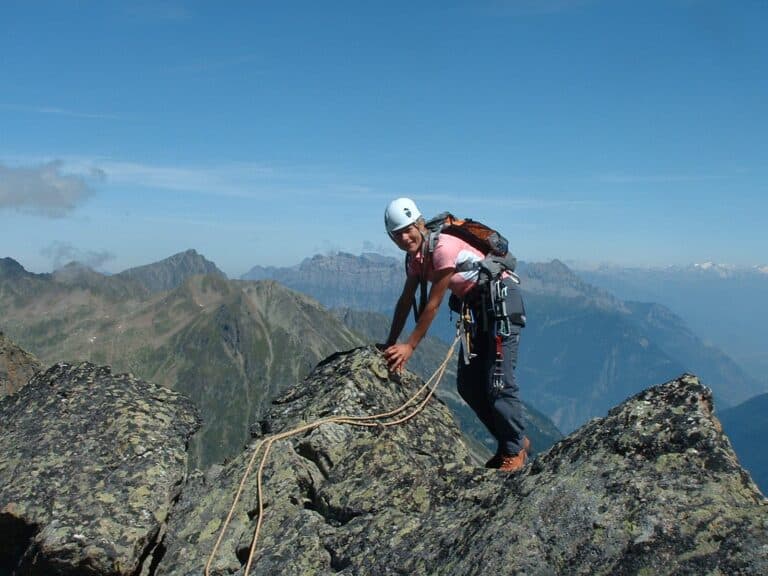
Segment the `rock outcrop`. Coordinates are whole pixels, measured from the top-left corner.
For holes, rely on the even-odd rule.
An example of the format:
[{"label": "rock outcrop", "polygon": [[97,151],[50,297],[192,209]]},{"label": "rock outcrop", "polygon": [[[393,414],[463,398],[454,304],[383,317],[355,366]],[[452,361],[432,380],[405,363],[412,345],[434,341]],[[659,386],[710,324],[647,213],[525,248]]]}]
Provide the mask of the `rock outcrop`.
[{"label": "rock outcrop", "polygon": [[42,369],[42,365],[37,358],[20,348],[0,332],[0,398],[16,392],[22,387],[37,373]]},{"label": "rock outcrop", "polygon": [[108,368],[85,363],[77,366],[58,364],[35,377],[17,393],[0,400],[0,574],[39,575],[136,575],[150,572],[151,554],[164,533],[166,520],[183,485],[187,469],[186,441],[200,424],[195,409],[187,399],[174,392],[125,374],[114,376]]},{"label": "rock outcrop", "polygon": [[[740,466],[712,411],[711,393],[694,376],[686,375],[637,395],[560,441],[516,475],[483,468],[473,461],[445,404],[432,399],[415,418],[391,427],[329,423],[275,442],[264,470],[263,523],[250,574],[442,575],[519,574],[768,574],[768,504],[746,472]],[[254,444],[230,463],[192,474],[174,504],[183,476],[182,444],[197,422],[187,402],[169,391],[89,365],[53,367],[0,406],[0,573],[34,574],[153,575],[195,576],[203,574],[256,443],[326,416],[379,414],[402,405],[422,383],[415,375],[389,373],[380,353],[370,346],[335,355],[322,362],[305,381],[284,393],[253,428]],[[211,564],[211,575],[243,574],[258,520],[257,461]]]},{"label": "rock outcrop", "polygon": [[[501,574],[768,574],[768,505],[739,464],[712,411],[711,392],[687,375],[639,394],[555,445],[517,476],[474,466],[446,407],[434,400],[414,419],[396,427],[370,429],[330,423],[294,438],[276,442],[264,472],[264,525],[255,551],[253,574],[439,574],[444,575]],[[370,415],[400,405],[421,383],[405,373],[401,379],[388,374],[379,352],[369,348],[335,356],[319,366],[305,382],[281,398],[260,425],[265,437],[322,417],[338,414]],[[248,452],[215,474],[199,475],[188,485],[173,515],[165,543],[167,551],[157,568],[158,575],[201,574],[218,536],[249,457]],[[248,482],[212,566],[212,574],[238,574],[247,560],[258,511],[255,473]]]}]

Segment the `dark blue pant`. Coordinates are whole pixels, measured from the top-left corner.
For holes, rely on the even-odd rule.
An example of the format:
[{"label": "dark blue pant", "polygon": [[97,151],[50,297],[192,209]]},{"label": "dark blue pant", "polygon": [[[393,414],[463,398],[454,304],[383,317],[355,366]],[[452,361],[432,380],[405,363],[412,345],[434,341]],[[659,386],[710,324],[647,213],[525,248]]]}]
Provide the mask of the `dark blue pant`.
[{"label": "dark blue pant", "polygon": [[[463,354],[460,354],[457,375],[457,387],[460,395],[474,411],[493,436],[497,439],[499,451],[508,454],[516,454],[523,448],[524,424],[522,418],[522,408],[514,372],[516,367],[521,326],[512,323],[511,335],[502,338],[503,362],[503,387],[499,390],[495,390],[493,384],[493,374],[495,370],[496,350],[494,324],[491,312],[487,312],[486,325],[489,329],[485,331],[480,330],[482,322],[477,322],[477,328],[471,343],[472,353],[477,355],[471,359],[469,366],[465,364]],[[522,305],[517,284],[508,286],[507,303],[507,310],[511,312]],[[477,315],[483,313],[478,308]]]}]

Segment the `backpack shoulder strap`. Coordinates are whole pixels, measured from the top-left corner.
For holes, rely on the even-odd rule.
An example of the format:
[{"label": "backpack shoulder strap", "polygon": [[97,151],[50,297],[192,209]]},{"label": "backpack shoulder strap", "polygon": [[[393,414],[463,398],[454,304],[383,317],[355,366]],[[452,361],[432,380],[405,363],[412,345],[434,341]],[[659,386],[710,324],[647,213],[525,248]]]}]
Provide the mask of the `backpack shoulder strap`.
[{"label": "backpack shoulder strap", "polygon": [[457,219],[449,212],[443,212],[424,222],[428,232],[427,239],[427,253],[432,253],[434,250],[440,235],[444,228],[451,225],[450,224]]},{"label": "backpack shoulder strap", "polygon": [[427,247],[427,252],[430,254],[434,252],[435,248],[441,232],[440,230],[432,232],[429,232],[427,238],[425,239]]},{"label": "backpack shoulder strap", "polygon": [[442,212],[431,218],[424,223],[427,229],[431,231],[440,231],[445,225],[446,223],[457,219],[449,212]]},{"label": "backpack shoulder strap", "polygon": [[[428,298],[428,293],[426,273],[423,266],[426,266],[430,251],[424,250],[423,257],[422,268],[419,279],[419,290],[420,288],[419,303],[414,299],[412,304],[414,319],[416,323],[426,306]],[[410,268],[411,256],[410,254],[406,254],[405,261],[405,270],[407,276]]]}]

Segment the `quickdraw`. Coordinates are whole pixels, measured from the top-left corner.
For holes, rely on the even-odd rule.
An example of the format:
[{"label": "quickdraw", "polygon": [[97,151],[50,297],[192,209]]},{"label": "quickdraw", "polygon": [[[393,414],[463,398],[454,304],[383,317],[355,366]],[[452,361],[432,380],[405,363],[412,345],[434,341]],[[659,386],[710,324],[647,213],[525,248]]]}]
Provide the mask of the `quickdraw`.
[{"label": "quickdraw", "polygon": [[496,394],[500,393],[504,387],[503,356],[503,338],[510,336],[512,332],[510,319],[507,313],[506,305],[507,287],[500,278],[491,282],[491,299],[493,304],[496,353],[494,372],[492,378],[492,385],[493,389]]},{"label": "quickdraw", "polygon": [[471,342],[475,332],[475,323],[471,307],[465,302],[461,305],[461,310],[457,324],[458,331],[461,341],[463,358],[465,365],[469,365],[471,361],[476,355],[471,350],[472,347]]},{"label": "quickdraw", "polygon": [[498,279],[491,282],[491,293],[495,322],[495,329],[497,336],[506,337],[510,336],[512,332],[510,319],[506,309],[507,287],[502,280]]}]

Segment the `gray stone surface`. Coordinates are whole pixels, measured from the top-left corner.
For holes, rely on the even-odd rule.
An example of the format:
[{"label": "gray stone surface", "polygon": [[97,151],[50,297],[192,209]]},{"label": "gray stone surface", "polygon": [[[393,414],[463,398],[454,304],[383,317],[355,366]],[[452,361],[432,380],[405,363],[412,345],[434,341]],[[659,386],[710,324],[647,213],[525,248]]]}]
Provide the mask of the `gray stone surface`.
[{"label": "gray stone surface", "polygon": [[166,521],[186,477],[186,442],[200,423],[195,409],[187,399],[172,391],[125,374],[113,375],[109,368],[85,363],[75,366],[60,363],[35,377],[24,389],[0,402],[0,574],[39,575],[137,575],[151,564],[151,553],[164,532]]},{"label": "gray stone surface", "polygon": [[[276,444],[265,470],[264,523],[251,574],[435,574],[460,576],[478,574],[768,574],[768,505],[746,472],[742,470],[712,411],[711,393],[692,376],[685,376],[641,393],[571,434],[516,475],[474,467],[446,406],[433,400],[417,418],[397,427],[376,429],[330,424]],[[378,351],[365,348],[332,357],[277,402],[260,427],[265,436],[332,414],[372,414],[400,405],[421,383],[407,373],[401,378],[389,374]],[[157,574],[189,575],[202,573],[251,453],[247,452],[214,474],[193,477],[174,511]],[[257,519],[256,476],[251,476],[213,565],[212,574],[241,574]]]},{"label": "gray stone surface", "polygon": [[[630,398],[601,419],[595,419],[539,456],[518,475],[475,466],[446,405],[434,399],[413,419],[397,426],[365,428],[332,422],[276,443],[264,471],[264,523],[251,574],[438,575],[533,574],[750,574],[768,574],[768,504],[739,464],[713,413],[711,394],[694,376],[686,375]],[[189,401],[174,392],[101,366],[58,364],[0,403],[0,575],[202,575],[254,446],[230,462],[186,477],[185,442],[200,423]],[[302,383],[285,392],[254,427],[257,441],[331,415],[372,415],[400,406],[422,383],[411,374],[392,375],[377,350],[367,347],[331,356]],[[257,484],[254,470],[212,565],[212,574],[242,574],[258,518]]]}]

